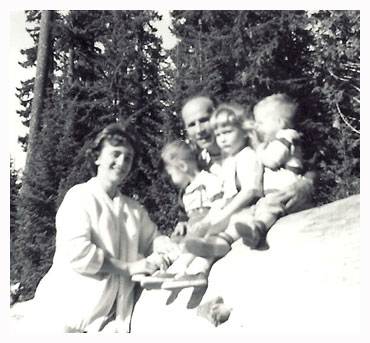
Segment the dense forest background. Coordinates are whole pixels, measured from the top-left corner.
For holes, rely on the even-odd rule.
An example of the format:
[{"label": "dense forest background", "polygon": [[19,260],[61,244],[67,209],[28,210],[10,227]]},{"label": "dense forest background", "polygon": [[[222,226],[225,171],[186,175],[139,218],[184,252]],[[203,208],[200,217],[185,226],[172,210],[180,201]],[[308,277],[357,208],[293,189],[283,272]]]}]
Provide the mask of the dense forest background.
[{"label": "dense forest background", "polygon": [[169,234],[176,223],[178,210],[176,192],[159,168],[159,152],[166,140],[184,135],[180,114],[180,109],[184,99],[196,94],[212,95],[219,101],[236,101],[250,108],[262,97],[278,92],[285,92],[296,98],[300,104],[299,129],[304,133],[306,157],[319,174],[314,204],[318,205],[360,193],[360,11],[172,11],[172,32],[179,41],[171,50],[165,50],[154,23],[161,18],[156,11],[27,11],[27,29],[34,42],[34,47],[21,51],[26,60],[20,64],[25,68],[34,67],[38,59],[36,77],[23,82],[17,93],[22,109],[18,112],[25,126],[30,128],[28,136],[18,138],[27,154],[26,165],[21,177],[10,161],[10,263],[11,283],[22,282],[24,299],[32,297],[38,282],[50,267],[54,250],[54,218],[63,196],[71,186],[87,180],[90,176],[84,160],[84,153],[95,134],[107,124],[116,121],[126,122],[139,139],[139,157],[137,167],[122,187],[122,191],[143,203],[162,232]]}]

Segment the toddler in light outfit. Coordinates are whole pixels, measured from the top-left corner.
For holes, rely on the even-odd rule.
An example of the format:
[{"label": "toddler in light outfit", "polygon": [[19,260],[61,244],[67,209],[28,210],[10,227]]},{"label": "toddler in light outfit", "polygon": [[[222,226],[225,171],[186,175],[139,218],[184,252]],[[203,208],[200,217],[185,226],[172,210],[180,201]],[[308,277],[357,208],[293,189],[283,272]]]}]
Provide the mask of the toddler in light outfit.
[{"label": "toddler in light outfit", "polygon": [[[173,263],[165,272],[159,272],[152,276],[148,276],[141,280],[141,285],[148,288],[159,287],[162,283],[176,277],[175,282],[167,282],[165,288],[179,288],[197,286],[203,286],[207,284],[207,280],[206,273],[213,261],[201,261],[205,259],[199,257],[195,258],[193,254],[184,251],[182,240],[195,234],[192,230],[192,226],[207,215],[211,207],[219,207],[222,200],[222,182],[218,177],[211,173],[204,170],[200,170],[196,152],[192,148],[189,144],[181,140],[176,140],[165,145],[162,151],[161,155],[166,171],[170,177],[174,185],[180,189],[181,200],[185,211],[189,219],[187,225],[188,231],[185,237],[176,236],[171,240],[167,237],[163,236],[155,240],[161,239],[162,246],[166,244],[176,246],[167,250],[171,252],[169,256]],[[203,271],[195,274],[187,274],[187,268],[192,263],[199,263],[204,266]],[[154,241],[154,250],[156,250],[155,243]]]}]

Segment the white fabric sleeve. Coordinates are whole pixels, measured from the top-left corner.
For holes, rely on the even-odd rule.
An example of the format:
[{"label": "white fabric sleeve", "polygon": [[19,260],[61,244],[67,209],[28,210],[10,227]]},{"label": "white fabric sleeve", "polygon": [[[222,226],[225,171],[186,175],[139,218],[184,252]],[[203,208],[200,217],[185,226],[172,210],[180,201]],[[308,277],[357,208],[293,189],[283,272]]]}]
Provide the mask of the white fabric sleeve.
[{"label": "white fabric sleeve", "polygon": [[[85,206],[88,204],[81,189],[76,188],[72,188],[66,195],[56,215],[56,227],[57,231],[56,246],[66,258],[76,272],[83,274],[96,274],[100,269],[104,261],[104,251],[91,241],[91,227],[89,211]],[[93,208],[89,210],[95,210]]]},{"label": "white fabric sleeve", "polygon": [[159,236],[159,232],[157,231],[157,227],[151,220],[148,213],[144,207],[140,206],[139,214],[140,218],[140,228],[139,249],[139,253],[145,257],[150,255],[153,251],[153,242],[155,238]]},{"label": "white fabric sleeve", "polygon": [[240,152],[238,156],[236,168],[237,178],[242,189],[256,190],[262,193],[263,189],[263,166],[261,162],[258,158],[256,152],[250,148],[245,148]]},{"label": "white fabric sleeve", "polygon": [[290,150],[285,144],[278,140],[274,140],[268,143],[264,149],[259,150],[258,154],[260,159],[265,166],[272,169],[276,169],[280,167],[287,161],[290,156]]},{"label": "white fabric sleeve", "polygon": [[285,139],[292,144],[294,140],[301,138],[301,134],[297,131],[293,129],[281,129],[283,130],[279,130],[276,134],[276,139],[281,139],[281,138]]}]

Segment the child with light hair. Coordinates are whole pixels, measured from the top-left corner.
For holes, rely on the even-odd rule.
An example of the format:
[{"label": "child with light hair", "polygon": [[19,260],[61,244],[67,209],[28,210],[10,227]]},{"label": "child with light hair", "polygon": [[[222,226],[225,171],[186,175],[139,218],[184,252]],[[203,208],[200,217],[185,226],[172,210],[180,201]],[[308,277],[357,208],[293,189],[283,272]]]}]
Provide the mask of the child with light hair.
[{"label": "child with light hair", "polygon": [[258,159],[256,153],[250,145],[249,133],[253,124],[252,118],[241,105],[224,103],[218,106],[212,115],[211,120],[211,126],[214,132],[217,143],[221,151],[223,159],[220,175],[223,181],[223,206],[221,209],[211,210],[208,216],[196,225],[195,229],[205,234],[211,231],[216,231],[227,226],[231,217],[242,209],[255,203],[262,194],[262,186],[263,168],[261,163]]},{"label": "child with light hair", "polygon": [[[222,200],[222,182],[218,177],[204,170],[200,170],[199,164],[196,153],[189,144],[181,140],[175,140],[165,145],[161,154],[165,169],[174,184],[180,191],[182,205],[189,219],[187,224],[188,230],[186,237],[196,234],[192,230],[192,225],[199,221],[207,215],[211,207],[219,207],[218,203]],[[170,243],[169,237],[161,236],[162,244],[175,245],[175,248],[166,250],[171,251],[170,258],[173,262],[166,272],[159,272],[152,276],[146,277],[140,280],[143,287],[151,288],[160,286],[165,281],[176,277],[176,281],[174,285],[167,284],[168,288],[179,288],[197,286],[205,286],[207,282],[206,274],[214,260],[207,261],[199,257],[195,259],[194,255],[184,251],[182,241],[183,237],[176,236]],[[205,267],[199,267],[198,273],[188,274],[187,269],[190,264],[201,265]]]},{"label": "child with light hair", "polygon": [[[297,113],[298,104],[285,94],[275,94],[261,100],[254,108],[255,125],[254,132],[261,142],[255,150],[259,160],[264,165],[263,184],[264,197],[258,200],[255,205],[236,214],[231,219],[226,231],[217,233],[217,230],[209,230],[207,237],[190,239],[186,243],[186,249],[196,255],[206,257],[222,257],[230,251],[232,243],[242,237],[245,244],[252,248],[266,248],[266,236],[268,231],[278,218],[286,214],[285,205],[290,199],[281,200],[280,192],[295,183],[298,178],[302,178],[303,168],[301,150],[298,143],[301,135],[294,129],[294,119]],[[225,148],[216,132],[217,142],[224,152]]]}]

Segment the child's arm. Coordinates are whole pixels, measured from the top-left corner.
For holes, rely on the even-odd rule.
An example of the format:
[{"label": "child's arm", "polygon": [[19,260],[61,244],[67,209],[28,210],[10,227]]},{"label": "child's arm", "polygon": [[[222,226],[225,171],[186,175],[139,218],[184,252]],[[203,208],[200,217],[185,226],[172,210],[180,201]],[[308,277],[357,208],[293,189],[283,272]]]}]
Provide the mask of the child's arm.
[{"label": "child's arm", "polygon": [[263,168],[254,151],[249,149],[242,152],[237,164],[237,178],[240,184],[240,190],[234,198],[221,209],[217,211],[212,211],[201,221],[194,226],[195,231],[200,232],[200,235],[204,234],[206,230],[209,233],[216,233],[222,231],[226,228],[228,222],[231,216],[242,208],[249,206],[256,202],[263,194],[262,188]]},{"label": "child's arm", "polygon": [[282,166],[290,157],[290,148],[292,144],[293,140],[299,139],[300,136],[297,131],[290,129],[279,131],[275,139],[268,143],[262,144],[258,147],[257,152],[260,158],[263,165],[271,169],[276,169]]}]

